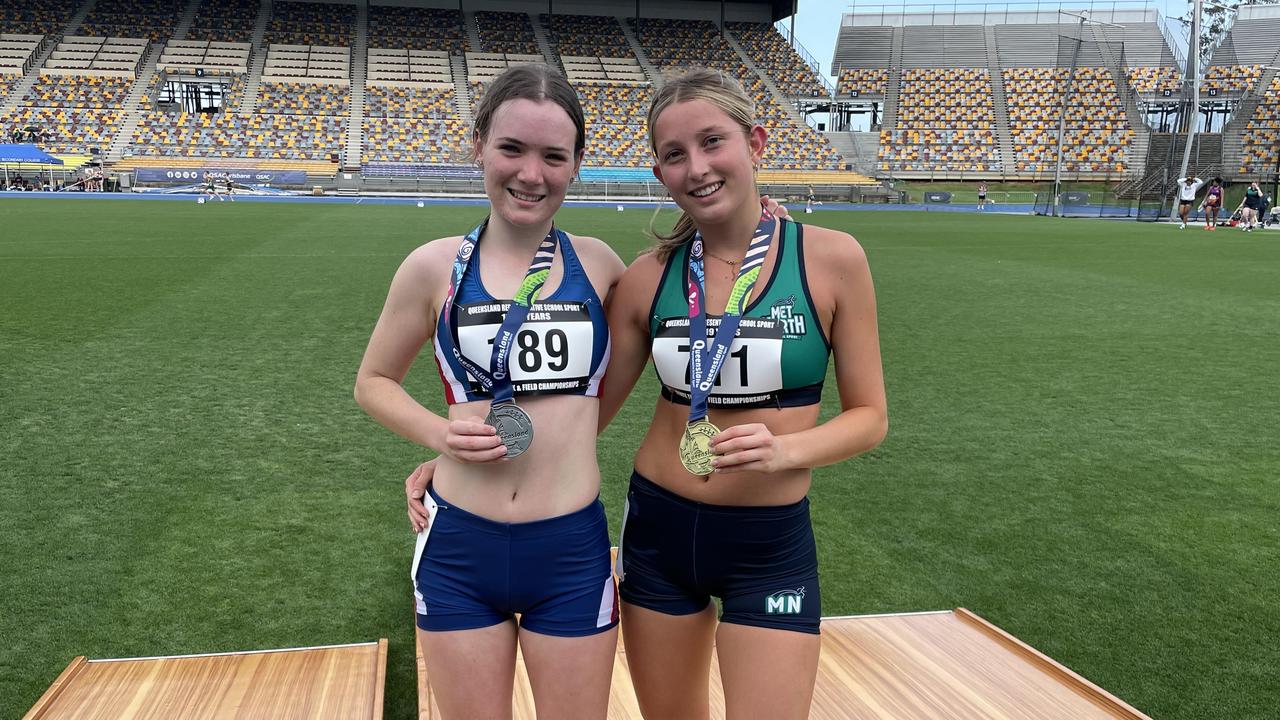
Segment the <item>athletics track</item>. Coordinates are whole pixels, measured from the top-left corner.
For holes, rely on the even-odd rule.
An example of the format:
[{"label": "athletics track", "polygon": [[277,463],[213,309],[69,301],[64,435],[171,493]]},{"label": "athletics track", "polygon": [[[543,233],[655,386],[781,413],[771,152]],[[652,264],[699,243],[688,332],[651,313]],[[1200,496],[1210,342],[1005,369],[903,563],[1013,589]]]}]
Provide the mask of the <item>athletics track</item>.
[{"label": "athletics track", "polygon": [[[236,194],[236,202],[343,204],[368,205],[415,205],[420,202],[427,205],[481,206],[488,203],[484,197],[370,196],[254,195]],[[1001,214],[1032,214],[1035,208],[1034,204],[1001,204],[994,209],[980,210],[971,205],[920,204],[862,204],[825,202],[814,214],[831,211],[927,212]],[[146,201],[195,202],[198,194],[138,193],[76,193],[0,191],[0,200],[10,198],[42,200],[47,199],[70,199],[100,201]],[[592,200],[566,200],[565,207],[582,207],[651,209],[671,202],[590,199]],[[1090,205],[1068,207],[1070,214],[1079,216],[1131,218],[1133,209],[1125,207],[1106,208]],[[792,207],[792,214],[798,217],[803,213],[799,203]]]}]

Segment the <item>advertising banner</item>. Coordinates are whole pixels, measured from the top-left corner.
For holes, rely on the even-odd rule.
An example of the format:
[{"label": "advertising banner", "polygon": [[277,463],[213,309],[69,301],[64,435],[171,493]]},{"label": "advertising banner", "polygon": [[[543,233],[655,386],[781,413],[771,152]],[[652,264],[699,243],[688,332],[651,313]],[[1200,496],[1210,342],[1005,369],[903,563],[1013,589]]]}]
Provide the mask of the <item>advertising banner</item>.
[{"label": "advertising banner", "polygon": [[[269,185],[282,186],[306,184],[306,173],[301,171],[232,169],[212,171],[220,177],[225,172],[233,182],[242,185]],[[203,182],[205,169],[177,168],[140,168],[135,171],[135,183],[170,184],[187,184]]]}]

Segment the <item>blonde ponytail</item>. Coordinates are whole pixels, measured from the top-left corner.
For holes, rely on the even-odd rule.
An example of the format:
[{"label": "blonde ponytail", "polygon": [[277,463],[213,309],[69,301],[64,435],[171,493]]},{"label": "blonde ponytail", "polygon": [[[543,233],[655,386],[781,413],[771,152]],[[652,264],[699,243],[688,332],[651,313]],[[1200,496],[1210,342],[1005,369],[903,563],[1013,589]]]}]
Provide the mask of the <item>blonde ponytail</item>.
[{"label": "blonde ponytail", "polygon": [[697,230],[694,220],[687,212],[682,212],[675,226],[669,234],[659,233],[654,227],[662,207],[658,207],[651,219],[648,233],[656,242],[645,251],[654,253],[658,260],[665,263],[668,258],[683,245],[692,239]]}]

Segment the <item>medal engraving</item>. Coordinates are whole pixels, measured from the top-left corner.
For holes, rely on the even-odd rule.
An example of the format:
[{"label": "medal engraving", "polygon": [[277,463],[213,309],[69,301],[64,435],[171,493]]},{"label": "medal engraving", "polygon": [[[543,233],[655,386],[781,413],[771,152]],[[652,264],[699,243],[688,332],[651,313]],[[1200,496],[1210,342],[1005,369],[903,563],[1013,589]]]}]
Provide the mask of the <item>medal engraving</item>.
[{"label": "medal engraving", "polygon": [[498,436],[507,449],[505,457],[512,458],[524,453],[530,447],[533,437],[532,421],[528,414],[513,403],[493,403],[485,423],[496,428]]},{"label": "medal engraving", "polygon": [[714,456],[709,447],[710,439],[720,433],[720,429],[705,419],[701,419],[688,425],[680,440],[679,453],[681,464],[691,474],[701,476],[711,475],[713,469],[711,461]]}]

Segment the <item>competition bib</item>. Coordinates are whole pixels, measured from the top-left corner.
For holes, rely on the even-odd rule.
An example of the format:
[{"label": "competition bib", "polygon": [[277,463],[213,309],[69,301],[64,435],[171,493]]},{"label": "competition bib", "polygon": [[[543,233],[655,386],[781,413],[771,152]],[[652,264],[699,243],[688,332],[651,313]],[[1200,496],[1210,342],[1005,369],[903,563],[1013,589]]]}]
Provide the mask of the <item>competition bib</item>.
[{"label": "competition bib", "polygon": [[[714,380],[707,402],[712,407],[723,407],[758,403],[768,400],[783,388],[782,369],[783,327],[776,319],[745,317],[740,320],[725,360]],[[691,400],[689,318],[677,317],[661,321],[652,344],[652,356],[660,381],[675,395],[684,400]],[[723,318],[709,317],[706,322],[709,339],[718,331]]]},{"label": "competition bib", "polygon": [[[594,328],[585,302],[577,301],[534,302],[515,336],[507,367],[514,391],[523,395],[573,391],[587,388],[591,380]],[[509,305],[509,301],[483,302],[457,306],[456,325],[460,351],[465,358],[476,364],[487,362],[493,351],[493,343]],[[474,388],[480,385],[479,379],[468,373],[468,380]]]}]

